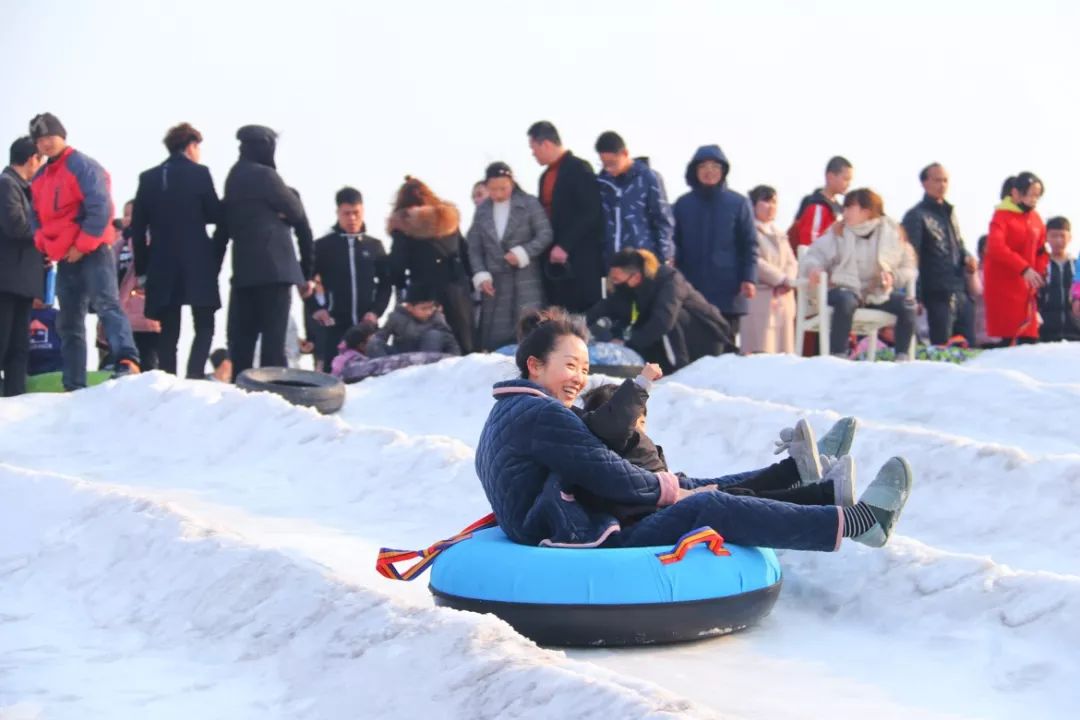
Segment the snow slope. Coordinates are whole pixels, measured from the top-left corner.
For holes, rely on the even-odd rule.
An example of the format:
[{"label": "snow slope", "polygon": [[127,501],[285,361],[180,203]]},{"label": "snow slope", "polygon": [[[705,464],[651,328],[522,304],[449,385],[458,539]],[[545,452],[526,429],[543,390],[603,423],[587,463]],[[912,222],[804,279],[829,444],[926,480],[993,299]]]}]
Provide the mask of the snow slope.
[{"label": "snow slope", "polygon": [[767,464],[775,431],[804,415],[820,430],[845,413],[862,421],[854,453],[864,486],[879,463],[898,453],[910,459],[918,483],[896,539],[881,552],[847,544],[839,553],[784,553],[785,587],[776,610],[761,626],[743,634],[690,646],[642,650],[557,652],[538,649],[495,619],[433,608],[422,583],[390,583],[372,571],[377,546],[414,547],[453,532],[488,511],[472,468],[473,448],[491,403],[490,385],[515,373],[505,358],[475,356],[407,370],[350,387],[345,411],[328,419],[269,397],[153,373],[66,396],[22,397],[0,403],[0,582],[0,717],[284,717],[610,717],[853,717],[1068,717],[1080,703],[1080,562],[1070,550],[1080,546],[1080,384],[1071,372],[1080,356],[1066,345],[987,352],[969,366],[862,364],[783,357],[708,358],[657,385],[650,401],[649,427],[676,469],[703,476]]}]

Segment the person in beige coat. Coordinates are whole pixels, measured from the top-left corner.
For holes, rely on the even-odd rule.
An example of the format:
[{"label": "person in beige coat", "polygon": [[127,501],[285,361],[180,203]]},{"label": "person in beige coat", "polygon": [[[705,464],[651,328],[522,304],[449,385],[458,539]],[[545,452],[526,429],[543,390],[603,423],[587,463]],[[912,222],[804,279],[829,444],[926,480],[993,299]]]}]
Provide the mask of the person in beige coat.
[{"label": "person in beige coat", "polygon": [[907,352],[914,329],[916,314],[916,298],[906,296],[905,289],[918,273],[915,254],[899,223],[885,216],[882,198],[871,190],[863,188],[851,192],[845,196],[842,221],[836,223],[810,246],[801,263],[800,272],[809,279],[811,287],[817,284],[823,271],[829,272],[828,302],[833,311],[830,332],[830,351],[834,356],[847,357],[853,317],[856,309],[863,307],[885,311],[896,316],[895,337],[898,362],[910,359]]},{"label": "person in beige coat", "polygon": [[793,291],[798,272],[798,262],[787,239],[786,232],[774,223],[777,213],[777,193],[772,187],[761,185],[750,191],[749,196],[753,209],[757,234],[758,253],[757,258],[757,293],[748,301],[748,312],[740,327],[742,353],[794,353],[795,295]]}]

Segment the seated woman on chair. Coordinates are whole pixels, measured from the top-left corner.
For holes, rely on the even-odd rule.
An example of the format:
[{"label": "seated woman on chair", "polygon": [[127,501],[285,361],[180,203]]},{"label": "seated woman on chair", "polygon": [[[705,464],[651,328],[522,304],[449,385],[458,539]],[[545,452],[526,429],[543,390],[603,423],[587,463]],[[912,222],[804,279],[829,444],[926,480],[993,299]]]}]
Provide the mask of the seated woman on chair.
[{"label": "seated woman on chair", "polygon": [[910,360],[907,351],[913,334],[916,314],[915,298],[907,296],[903,290],[916,275],[917,265],[913,247],[907,241],[899,224],[885,215],[882,198],[870,189],[853,190],[845,197],[842,220],[836,223],[810,246],[800,262],[800,273],[809,279],[811,287],[817,284],[823,271],[829,274],[828,304],[832,309],[830,336],[830,353],[838,357],[847,357],[849,340],[855,311],[860,307],[885,311],[897,317],[895,332],[898,361]]}]

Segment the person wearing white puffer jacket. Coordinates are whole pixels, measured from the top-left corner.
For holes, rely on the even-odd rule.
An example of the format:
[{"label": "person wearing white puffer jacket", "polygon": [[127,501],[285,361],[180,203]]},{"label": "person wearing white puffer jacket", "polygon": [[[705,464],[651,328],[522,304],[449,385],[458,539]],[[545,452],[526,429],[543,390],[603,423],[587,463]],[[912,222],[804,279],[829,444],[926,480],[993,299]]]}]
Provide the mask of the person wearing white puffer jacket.
[{"label": "person wearing white puffer jacket", "polygon": [[854,313],[860,307],[881,310],[896,315],[895,337],[898,361],[910,360],[906,350],[910,345],[916,317],[916,299],[905,294],[905,289],[917,273],[917,260],[900,224],[885,215],[882,198],[871,190],[864,188],[850,192],[845,196],[842,221],[837,222],[811,245],[800,264],[800,274],[809,279],[811,286],[816,285],[822,272],[828,272],[828,303],[833,310],[830,335],[830,352],[835,356],[846,358]]}]

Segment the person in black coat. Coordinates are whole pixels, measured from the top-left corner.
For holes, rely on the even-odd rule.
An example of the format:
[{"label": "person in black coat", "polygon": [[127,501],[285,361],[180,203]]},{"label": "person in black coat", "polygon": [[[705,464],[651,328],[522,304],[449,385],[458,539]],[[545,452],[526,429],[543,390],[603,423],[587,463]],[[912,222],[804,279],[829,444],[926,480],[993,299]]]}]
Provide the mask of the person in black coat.
[{"label": "person in black coat", "polygon": [[390,255],[391,278],[400,300],[405,289],[414,284],[431,288],[464,355],[473,352],[473,312],[471,294],[471,271],[468,264],[464,238],[459,229],[460,214],[457,208],[439,198],[421,180],[406,176],[406,181],[400,189],[387,227],[393,240]]},{"label": "person in black coat", "polygon": [[30,137],[20,137],[10,146],[9,164],[0,174],[0,369],[3,373],[3,397],[11,397],[25,392],[29,353],[30,322],[33,298],[43,296],[43,257],[35,248],[31,225],[30,180],[40,167],[41,159]]},{"label": "person in black coat", "polygon": [[926,309],[931,345],[945,345],[954,334],[963,334],[970,346],[975,346],[974,304],[968,293],[968,275],[977,272],[978,262],[964,247],[958,220],[954,208],[945,198],[948,187],[949,177],[942,165],[934,163],[921,170],[919,177],[925,192],[924,198],[904,215],[902,223],[907,236],[917,255],[919,267],[917,293],[919,301]]},{"label": "person in black coat", "polygon": [[215,328],[214,314],[221,305],[218,283],[220,260],[206,229],[209,224],[219,225],[222,209],[209,169],[199,163],[202,134],[186,122],[170,129],[163,140],[170,156],[162,163],[140,174],[130,227],[136,272],[146,290],[145,315],[161,322],[157,350],[159,368],[175,375],[177,371],[177,347],[180,331],[182,306],[191,306],[195,334],[187,361],[186,378],[203,379]]},{"label": "person in black coat", "polygon": [[322,361],[323,372],[329,373],[339,344],[347,330],[365,320],[376,324],[388,306],[391,290],[389,258],[382,242],[365,233],[363,198],[358,190],[346,186],[335,195],[338,221],[331,233],[315,241],[314,273],[323,286],[323,294],[315,296],[314,320],[321,326],[316,354]]},{"label": "person in black coat", "polygon": [[669,266],[662,266],[652,253],[645,250],[625,248],[614,255],[609,277],[615,291],[588,310],[586,318],[590,325],[600,327],[599,322],[606,317],[618,343],[625,333],[625,344],[642,355],[646,361],[659,364],[666,374],[672,372],[702,357],[735,351],[733,332],[719,310],[694,289],[679,271]]},{"label": "person in black coat", "polygon": [[540,121],[530,127],[528,133],[530,148],[538,163],[547,167],[540,177],[538,197],[549,217],[553,232],[553,245],[543,258],[546,297],[550,304],[561,306],[574,313],[584,313],[601,299],[605,270],[603,262],[604,222],[600,192],[596,176],[588,162],[575,156],[563,147],[557,130],[550,122]]},{"label": "person in black coat", "polygon": [[[240,158],[230,171],[225,184],[223,221],[214,234],[220,264],[229,238],[233,241],[231,285],[228,322],[228,348],[236,376],[253,366],[255,343],[261,338],[260,367],[283,367],[287,365],[285,347],[292,287],[298,287],[304,300],[313,293],[313,240],[311,228],[298,193],[286,185],[275,169],[276,133],[268,127],[249,125],[239,129]],[[293,229],[296,233],[300,256],[298,262],[292,239]]]}]

